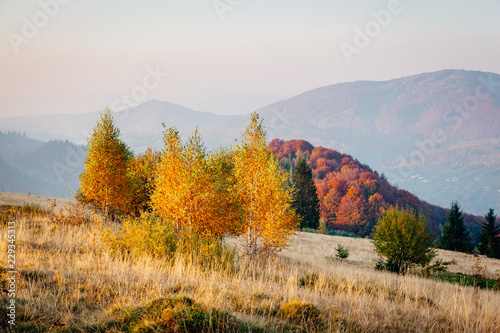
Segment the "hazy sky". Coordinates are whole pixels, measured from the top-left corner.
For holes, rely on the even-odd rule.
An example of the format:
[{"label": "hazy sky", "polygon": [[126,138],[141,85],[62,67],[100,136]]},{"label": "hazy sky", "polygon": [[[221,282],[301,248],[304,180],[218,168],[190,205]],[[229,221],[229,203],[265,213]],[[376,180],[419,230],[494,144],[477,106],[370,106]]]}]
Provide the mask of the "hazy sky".
[{"label": "hazy sky", "polygon": [[221,113],[246,113],[266,104],[322,86],[345,81],[366,80],[383,80],[425,72],[453,68],[500,72],[500,1],[414,0],[386,1],[318,0],[176,0],[110,0],[104,1],[84,0],[0,0],[0,116],[29,115],[46,113],[98,111],[109,105],[116,109],[154,98],[174,102],[197,110]]}]

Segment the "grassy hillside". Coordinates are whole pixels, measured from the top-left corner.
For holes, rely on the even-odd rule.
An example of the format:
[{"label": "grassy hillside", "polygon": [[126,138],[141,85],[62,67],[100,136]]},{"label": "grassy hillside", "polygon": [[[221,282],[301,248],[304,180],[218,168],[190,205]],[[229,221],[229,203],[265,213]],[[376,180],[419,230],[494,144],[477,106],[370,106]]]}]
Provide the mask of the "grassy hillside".
[{"label": "grassy hillside", "polygon": [[[17,321],[19,331],[36,332],[60,331],[113,332],[125,331],[154,332],[171,325],[178,325],[178,332],[190,331],[283,332],[403,332],[497,332],[500,328],[500,294],[496,291],[462,286],[411,275],[403,276],[373,270],[375,255],[369,240],[302,233],[297,233],[294,242],[274,259],[258,262],[239,260],[232,265],[206,267],[178,258],[168,260],[146,256],[114,255],[100,246],[92,224],[77,226],[51,223],[50,215],[35,212],[16,216],[17,272]],[[453,262],[449,271],[469,274],[476,259],[471,255],[446,251],[438,251],[440,257]],[[7,253],[7,215],[3,210],[0,237],[0,251]],[[330,259],[339,243],[351,250],[349,258],[342,262]],[[481,257],[482,264],[492,276],[500,269],[500,261]],[[226,241],[231,246],[238,245],[237,238]],[[2,267],[2,280],[6,278],[5,267]]]}]

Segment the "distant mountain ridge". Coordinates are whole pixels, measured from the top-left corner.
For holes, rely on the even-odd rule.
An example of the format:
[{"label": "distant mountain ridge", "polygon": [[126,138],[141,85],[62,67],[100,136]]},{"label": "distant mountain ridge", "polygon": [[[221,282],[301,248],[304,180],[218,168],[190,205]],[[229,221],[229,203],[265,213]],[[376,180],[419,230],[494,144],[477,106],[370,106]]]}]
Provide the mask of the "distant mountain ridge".
[{"label": "distant mountain ridge", "polygon": [[78,174],[82,173],[85,156],[84,147],[65,141],[54,140],[46,142],[30,139],[16,132],[6,133],[0,132],[0,191],[23,193],[28,193],[53,197],[64,197],[69,198],[71,194],[76,194],[79,184]]},{"label": "distant mountain ridge", "polygon": [[[115,112],[115,120],[123,135],[142,133],[158,133],[163,131],[162,122],[168,127],[174,125],[180,129],[192,129],[196,127],[204,128],[216,126],[234,116],[221,116],[206,112],[195,111],[173,103],[152,100],[132,108]],[[60,114],[29,117],[16,117],[0,118],[0,131],[15,131],[25,133],[30,137],[43,141],[56,140],[69,140],[78,144],[84,144],[91,133],[92,129],[99,119],[99,114],[103,111],[97,111],[81,114]]]},{"label": "distant mountain ridge", "polygon": [[[431,203],[447,207],[451,200],[457,199],[468,213],[483,214],[490,207],[500,210],[500,88],[500,75],[476,71],[444,70],[385,81],[363,81],[340,83],[311,90],[297,96],[274,103],[257,111],[264,118],[269,141],[274,138],[307,140],[312,144],[331,148],[351,155],[388,177],[390,181]],[[159,149],[162,145],[162,121],[168,126],[177,126],[184,137],[198,126],[208,148],[231,145],[248,124],[249,116],[223,116],[196,111],[168,102],[150,101],[136,107],[114,113],[124,141],[138,154],[149,146]],[[0,118],[0,130],[15,130],[42,141],[58,139],[84,144],[99,116],[99,112],[77,115],[54,115],[29,118]]]},{"label": "distant mountain ridge", "polygon": [[500,86],[500,74],[458,70],[445,70],[440,72],[426,73],[387,81],[375,82],[364,81],[341,83],[312,90],[292,98],[272,104],[257,111],[271,123],[283,125],[279,137],[283,139],[292,139],[300,137],[316,145],[331,147],[350,154],[388,176],[389,180],[429,201],[446,207],[452,199],[458,199],[468,211],[481,214],[490,207],[500,210]]}]

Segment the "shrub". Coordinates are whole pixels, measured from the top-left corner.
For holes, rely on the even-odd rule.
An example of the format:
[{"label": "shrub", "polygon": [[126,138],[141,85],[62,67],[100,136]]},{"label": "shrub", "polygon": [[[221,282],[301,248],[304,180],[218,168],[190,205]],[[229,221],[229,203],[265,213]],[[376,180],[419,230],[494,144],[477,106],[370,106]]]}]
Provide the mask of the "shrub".
[{"label": "shrub", "polygon": [[477,279],[490,279],[494,277],[489,273],[489,272],[486,265],[484,266],[481,265],[481,259],[478,255],[475,262],[472,266],[471,269],[471,275]]},{"label": "shrub", "polygon": [[344,260],[348,258],[349,254],[349,250],[346,248],[345,248],[340,244],[338,244],[336,250],[336,252],[335,257],[340,260]]},{"label": "shrub", "polygon": [[56,209],[57,203],[57,199],[49,199],[50,213],[50,218],[51,222],[56,224],[71,225],[76,225],[74,226],[89,224],[95,219],[95,212],[91,209],[89,205],[83,203],[77,200],[71,201],[66,204],[59,210]]},{"label": "shrub", "polygon": [[190,261],[208,268],[216,266],[232,269],[236,259],[236,251],[223,245],[222,238],[216,237],[201,236],[186,228],[176,231],[174,224],[167,219],[162,219],[150,212],[143,212],[139,218],[131,217],[125,218],[117,230],[115,223],[98,226],[102,239],[103,245],[116,254],[129,254],[137,256],[148,255],[157,257],[176,258]]},{"label": "shrub", "polygon": [[447,271],[447,267],[452,263],[450,262],[446,262],[441,259],[437,259],[434,263],[429,265],[425,267],[424,271],[424,275],[427,276],[433,276],[433,275],[445,273]]},{"label": "shrub", "polygon": [[378,254],[387,259],[383,259],[376,264],[376,269],[383,269],[398,273],[402,273],[413,267],[418,265],[424,267],[428,265],[436,255],[435,251],[430,246],[430,242],[432,237],[426,229],[426,220],[422,217],[417,218],[412,211],[395,208],[391,208],[383,214],[375,228],[373,243]]},{"label": "shrub", "polygon": [[310,303],[306,303],[301,301],[292,301],[282,305],[280,311],[284,318],[286,320],[291,323],[299,325],[313,326],[316,328],[320,328],[324,322],[324,318],[320,311],[318,310],[316,306]]},{"label": "shrub", "polygon": [[241,329],[242,324],[235,319],[229,314],[215,309],[211,310],[206,309],[187,297],[181,296],[173,298],[163,298],[157,299],[142,307],[138,308],[133,308],[119,309],[114,311],[115,319],[104,324],[102,328],[104,330],[136,332],[218,332],[237,331]]},{"label": "shrub", "polygon": [[141,255],[165,256],[169,257],[173,256],[176,250],[177,240],[178,235],[175,234],[171,223],[166,220],[160,219],[151,213],[143,212],[139,218],[129,217],[125,218],[120,229],[116,231],[110,226],[103,226],[102,230],[102,236],[103,244],[107,247],[114,253]]},{"label": "shrub", "polygon": [[305,227],[300,231],[304,232],[311,233],[318,233],[318,230],[312,228]]}]

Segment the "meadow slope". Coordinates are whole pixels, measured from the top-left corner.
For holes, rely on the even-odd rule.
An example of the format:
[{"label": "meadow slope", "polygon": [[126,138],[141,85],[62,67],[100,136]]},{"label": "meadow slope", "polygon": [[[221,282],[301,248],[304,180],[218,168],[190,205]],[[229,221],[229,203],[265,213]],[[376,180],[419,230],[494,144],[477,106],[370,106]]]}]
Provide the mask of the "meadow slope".
[{"label": "meadow slope", "polygon": [[[82,332],[161,331],[146,309],[152,309],[152,301],[182,296],[189,297],[203,309],[228,312],[234,322],[228,331],[251,332],[384,332],[498,332],[500,328],[500,294],[496,291],[461,286],[410,275],[401,276],[372,269],[376,258],[369,240],[303,233],[299,232],[290,247],[281,252],[277,258],[261,262],[252,262],[242,259],[233,267],[217,266],[208,269],[179,258],[168,260],[146,256],[116,256],[99,246],[99,239],[92,224],[76,226],[51,222],[50,215],[32,213],[16,216],[17,302],[17,322],[19,331],[35,332],[62,331]],[[457,262],[449,267],[451,271],[469,273],[475,260],[474,256],[438,250],[440,257]],[[283,308],[298,301],[314,306],[318,311],[313,318],[287,316]],[[347,261],[341,262],[330,258],[339,243],[351,250]],[[0,252],[7,253],[7,225],[3,220],[0,226]],[[491,274],[500,269],[500,261],[481,257]],[[6,275],[6,261],[2,261],[2,281]],[[238,240],[232,239],[227,242],[236,245]]]}]

